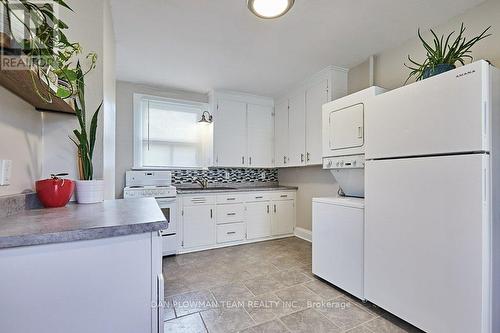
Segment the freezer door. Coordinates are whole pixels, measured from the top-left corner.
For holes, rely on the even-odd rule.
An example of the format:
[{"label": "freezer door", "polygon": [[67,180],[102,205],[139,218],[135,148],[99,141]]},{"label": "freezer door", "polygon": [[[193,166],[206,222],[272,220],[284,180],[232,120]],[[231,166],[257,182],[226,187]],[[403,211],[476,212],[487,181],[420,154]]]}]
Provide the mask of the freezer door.
[{"label": "freezer door", "polygon": [[366,159],[430,155],[462,152],[489,151],[489,140],[487,131],[489,122],[490,66],[484,61],[479,61],[474,63],[440,75],[379,95],[368,101],[366,107],[371,111],[366,113]]},{"label": "freezer door", "polygon": [[490,259],[490,223],[487,209],[489,190],[487,185],[489,156],[481,154],[373,161],[366,163],[365,233],[365,295],[368,300],[393,313],[427,332],[452,333],[489,332],[488,326]]}]

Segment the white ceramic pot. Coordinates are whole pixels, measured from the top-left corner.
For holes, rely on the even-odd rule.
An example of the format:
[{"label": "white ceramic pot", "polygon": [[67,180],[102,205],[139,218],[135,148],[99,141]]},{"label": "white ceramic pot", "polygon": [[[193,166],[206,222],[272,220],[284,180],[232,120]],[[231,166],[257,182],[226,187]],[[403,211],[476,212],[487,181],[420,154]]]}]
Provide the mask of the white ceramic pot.
[{"label": "white ceramic pot", "polygon": [[104,200],[104,180],[76,180],[76,199],[79,204],[87,204],[103,202]]}]

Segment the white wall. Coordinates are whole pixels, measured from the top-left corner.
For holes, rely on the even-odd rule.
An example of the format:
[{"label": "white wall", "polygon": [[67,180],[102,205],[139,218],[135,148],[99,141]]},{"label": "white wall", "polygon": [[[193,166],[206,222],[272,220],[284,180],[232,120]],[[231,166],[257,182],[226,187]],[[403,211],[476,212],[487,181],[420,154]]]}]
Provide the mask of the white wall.
[{"label": "white wall", "polygon": [[[496,0],[489,0],[478,6],[469,10],[463,14],[452,19],[447,22],[435,27],[435,31],[438,35],[447,34],[455,30],[459,30],[462,21],[467,28],[466,35],[470,37],[477,35],[487,27],[491,25],[492,27],[490,31],[493,35],[484,40],[479,42],[473,49],[473,56],[477,59],[486,59],[491,61],[495,66],[500,67],[500,1]],[[389,89],[393,89],[403,85],[408,75],[409,71],[404,65],[407,60],[408,55],[419,61],[423,60],[425,55],[424,49],[417,37],[415,37],[401,45],[391,49],[381,52],[375,56],[374,73],[375,84]],[[366,64],[364,63],[350,70],[349,75],[350,87],[353,86],[352,92],[368,87],[368,79],[365,77],[370,74],[365,69]],[[424,37],[430,40],[430,32],[425,32]],[[365,85],[359,83],[365,81]]]},{"label": "white wall", "polygon": [[297,204],[296,210],[297,214],[297,227],[312,231],[312,198],[317,197],[328,197],[337,196],[338,186],[332,174],[327,170],[323,170],[321,166],[311,166],[309,167],[289,168],[279,169],[278,176],[280,185],[295,186],[299,187],[296,200]]},{"label": "white wall", "polygon": [[106,1],[104,5],[103,48],[103,98],[104,96],[103,111],[103,176],[105,180],[105,199],[111,199],[115,198],[115,156],[116,116],[116,84],[115,61],[115,39],[111,14],[110,1]]},{"label": "white wall", "polygon": [[42,114],[34,109],[33,107],[2,87],[0,87],[0,159],[8,159],[13,161],[11,180],[11,185],[7,186],[0,186],[0,196],[20,193],[26,190],[34,190],[34,181],[40,178],[42,170]]},{"label": "white wall", "polygon": [[121,81],[117,81],[116,90],[116,183],[116,197],[122,197],[125,183],[125,172],[133,167],[133,93],[146,94],[170,98],[187,100],[205,103],[208,103],[208,95],[197,93],[184,91],[161,87],[155,87],[128,82]]}]

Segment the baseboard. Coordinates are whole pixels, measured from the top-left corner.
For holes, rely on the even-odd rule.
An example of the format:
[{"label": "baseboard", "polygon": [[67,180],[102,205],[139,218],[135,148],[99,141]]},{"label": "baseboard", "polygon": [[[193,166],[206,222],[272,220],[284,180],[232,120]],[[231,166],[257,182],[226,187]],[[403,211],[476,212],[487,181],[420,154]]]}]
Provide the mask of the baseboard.
[{"label": "baseboard", "polygon": [[312,231],[305,229],[297,227],[296,227],[294,233],[296,237],[300,238],[309,242],[312,242]]}]

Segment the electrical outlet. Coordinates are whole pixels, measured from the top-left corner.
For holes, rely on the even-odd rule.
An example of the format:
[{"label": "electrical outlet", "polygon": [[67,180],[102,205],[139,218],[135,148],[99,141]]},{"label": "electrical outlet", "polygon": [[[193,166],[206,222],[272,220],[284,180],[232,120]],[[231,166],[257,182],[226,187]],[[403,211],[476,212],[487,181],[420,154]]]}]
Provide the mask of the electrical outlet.
[{"label": "electrical outlet", "polygon": [[6,186],[10,185],[11,172],[12,168],[12,161],[10,160],[0,160],[0,186]]}]

